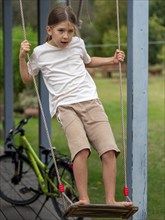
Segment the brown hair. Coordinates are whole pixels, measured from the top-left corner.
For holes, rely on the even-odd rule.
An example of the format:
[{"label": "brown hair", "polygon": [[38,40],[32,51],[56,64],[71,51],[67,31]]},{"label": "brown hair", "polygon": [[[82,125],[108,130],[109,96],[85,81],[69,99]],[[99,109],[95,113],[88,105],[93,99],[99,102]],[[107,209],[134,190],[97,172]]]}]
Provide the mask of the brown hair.
[{"label": "brown hair", "polygon": [[[75,29],[75,33],[73,33],[77,36],[79,36],[79,33],[77,25],[77,19],[75,13],[74,13],[72,8],[69,6],[56,6],[50,13],[48,17],[48,26],[54,26],[60,23],[60,22],[64,22],[67,21],[72,23],[73,24],[74,24]],[[51,36],[47,36],[46,41],[47,41],[51,40]]]}]

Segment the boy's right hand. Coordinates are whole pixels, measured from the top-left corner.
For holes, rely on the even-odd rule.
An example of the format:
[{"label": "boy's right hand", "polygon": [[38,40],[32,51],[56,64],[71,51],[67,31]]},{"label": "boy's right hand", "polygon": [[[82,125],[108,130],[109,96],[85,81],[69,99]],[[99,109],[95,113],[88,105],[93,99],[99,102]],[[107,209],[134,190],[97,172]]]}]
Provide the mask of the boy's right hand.
[{"label": "boy's right hand", "polygon": [[19,57],[22,58],[24,58],[25,60],[27,53],[31,52],[30,51],[30,48],[31,44],[26,40],[25,40],[21,43]]}]

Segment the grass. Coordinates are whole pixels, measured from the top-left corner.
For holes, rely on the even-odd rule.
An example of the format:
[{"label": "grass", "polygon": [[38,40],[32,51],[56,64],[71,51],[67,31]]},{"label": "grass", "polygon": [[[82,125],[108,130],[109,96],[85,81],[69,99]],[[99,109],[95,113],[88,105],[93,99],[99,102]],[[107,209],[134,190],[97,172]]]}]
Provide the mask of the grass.
[{"label": "grass", "polygon": [[148,212],[149,218],[154,220],[159,219],[165,219],[165,124],[164,126],[165,120],[165,104],[164,106],[165,96],[164,77],[160,78],[149,78],[149,107],[148,122],[149,120],[148,127],[148,165]]},{"label": "grass", "polygon": [[[164,88],[164,77],[163,76],[159,77],[149,77],[149,95],[148,122],[148,220],[161,220],[165,219],[165,150],[165,129],[164,124],[165,120],[164,115],[164,97],[165,93]],[[96,78],[95,80],[98,90],[99,96],[102,101],[109,118],[116,140],[117,144],[121,147],[121,120],[119,86],[119,82],[118,78],[110,79]],[[89,193],[93,204],[94,203],[104,203],[104,191],[101,172],[101,164],[96,152],[94,150],[89,160]],[[56,121],[56,119],[52,119],[52,135],[53,143],[58,149],[64,153],[69,154],[66,139],[60,126]],[[38,118],[33,118],[26,126],[26,133],[28,137],[31,142],[35,147],[37,152],[38,144]],[[123,199],[122,191],[123,187],[123,163],[122,156],[120,156],[117,161],[118,165],[116,199],[119,200]],[[124,102],[126,107],[126,80],[124,80],[123,85]],[[16,114],[15,119],[16,123],[24,116]]]}]

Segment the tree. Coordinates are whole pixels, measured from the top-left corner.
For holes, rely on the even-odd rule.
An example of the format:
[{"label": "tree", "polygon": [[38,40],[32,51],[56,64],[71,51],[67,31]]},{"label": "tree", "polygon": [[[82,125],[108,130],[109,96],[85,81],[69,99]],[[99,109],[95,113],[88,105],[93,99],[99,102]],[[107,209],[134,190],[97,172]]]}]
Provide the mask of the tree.
[{"label": "tree", "polygon": [[[93,20],[91,24],[85,23],[82,30],[83,32],[82,36],[84,36],[88,44],[97,44],[101,45],[110,44],[116,42],[117,36],[116,37],[117,32],[116,15],[116,0],[89,0],[88,2],[92,7],[90,11],[90,15],[92,15]],[[165,1],[161,0],[149,0],[149,40],[150,44],[149,51],[149,63],[152,64],[161,63],[163,58],[162,54],[165,36]],[[127,1],[123,0],[119,0],[119,12],[120,12],[119,16],[120,18],[121,44],[126,43],[127,39],[125,37],[127,34]],[[100,48],[96,47],[97,48],[91,48],[90,51],[93,54],[100,56],[104,56],[109,54],[109,48],[105,47]],[[91,5],[91,2],[95,4]],[[125,26],[125,32],[123,30]]]},{"label": "tree", "polygon": [[155,17],[155,15],[158,19],[159,18],[157,22],[162,26],[165,26],[165,1],[161,0],[156,0],[158,1],[152,0],[150,0],[149,3],[149,17],[152,18],[150,17]]},{"label": "tree", "polygon": [[161,0],[156,0],[158,1],[151,0],[149,6],[150,10],[149,11],[149,40],[152,45],[149,49],[149,63],[152,64],[161,63],[163,58],[163,56],[159,55],[162,53],[163,49],[163,44],[165,37],[165,2]]},{"label": "tree", "polygon": [[[88,36],[88,42],[90,42],[90,44],[110,44],[115,40],[111,38],[113,37],[113,35],[108,39],[107,37],[103,37],[111,30],[115,33],[117,33],[117,24],[116,5],[116,1],[114,0],[95,0],[93,6],[92,4],[93,10],[92,9],[91,12],[93,16],[93,21],[91,27],[92,27],[91,34],[92,37]],[[126,28],[127,16],[127,2],[126,0],[122,0],[120,1],[119,1],[120,21],[120,26],[125,26]],[[103,49],[93,48],[93,53],[96,55],[101,56],[105,56],[105,48]],[[89,3],[91,2],[90,0]]]},{"label": "tree", "polygon": [[149,63],[152,64],[160,63],[162,62],[160,54],[163,47],[163,43],[161,43],[164,39],[165,27],[160,24],[159,20],[155,14],[154,16],[150,18],[149,27],[149,40],[151,44],[149,48]]},{"label": "tree", "polygon": [[[112,56],[114,54],[115,50],[118,46],[118,40],[117,31],[115,30],[110,29],[106,32],[104,32],[103,40],[103,44],[107,44],[108,41],[109,43],[109,47],[103,47],[103,49],[102,50],[105,56]],[[126,26],[122,26],[120,29],[120,37],[121,42],[127,42],[127,30]],[[127,47],[126,43],[122,43],[121,45],[121,49],[127,53]]]}]

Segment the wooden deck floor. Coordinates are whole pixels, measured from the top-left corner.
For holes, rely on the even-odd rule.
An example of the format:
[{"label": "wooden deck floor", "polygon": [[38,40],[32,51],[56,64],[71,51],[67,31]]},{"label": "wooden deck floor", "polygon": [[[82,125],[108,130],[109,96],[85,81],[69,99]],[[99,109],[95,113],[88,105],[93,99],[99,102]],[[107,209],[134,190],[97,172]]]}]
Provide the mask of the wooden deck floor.
[{"label": "wooden deck floor", "polygon": [[60,220],[60,219],[57,215],[51,202],[51,199],[47,201],[40,214],[39,217],[36,218],[38,212],[41,206],[44,201],[45,196],[41,196],[37,201],[27,206],[14,206],[6,202],[0,198],[0,220],[31,220],[35,219],[39,220]]}]

